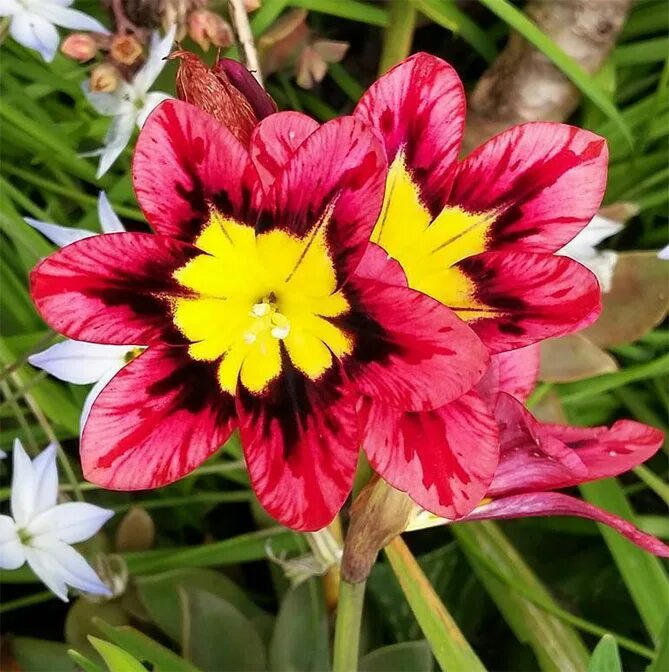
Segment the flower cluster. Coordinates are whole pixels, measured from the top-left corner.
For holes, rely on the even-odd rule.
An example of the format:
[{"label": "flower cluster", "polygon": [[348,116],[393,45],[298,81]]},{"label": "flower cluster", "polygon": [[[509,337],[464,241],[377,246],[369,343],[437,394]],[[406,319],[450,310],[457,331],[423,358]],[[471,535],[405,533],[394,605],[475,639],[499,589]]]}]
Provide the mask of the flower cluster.
[{"label": "flower cluster", "polygon": [[[114,376],[94,402],[81,438],[84,476],[101,486],[127,490],[156,487],[183,477],[216,450],[238,428],[252,485],[262,505],[283,524],[298,530],[317,530],[330,522],[350,492],[360,444],[377,474],[432,514],[448,519],[572,512],[612,523],[604,514],[549,490],[617,473],[647,458],[660,446],[661,434],[631,421],[592,430],[540,426],[521,405],[536,372],[536,342],[574,332],[592,323],[600,312],[600,288],[592,271],[558,252],[590,222],[602,199],[606,181],[606,141],[592,133],[558,123],[532,123],[509,129],[459,161],[465,114],[464,90],[452,67],[437,58],[418,53],[387,73],[364,94],[353,114],[321,125],[300,113],[258,113],[251,100],[233,123],[196,104],[203,98],[163,102],[148,118],[138,140],[133,163],[134,191],[154,233],[116,233],[73,242],[38,265],[31,277],[33,301],[48,325],[70,338],[97,344],[147,348]],[[667,553],[658,541],[652,551]]]}]

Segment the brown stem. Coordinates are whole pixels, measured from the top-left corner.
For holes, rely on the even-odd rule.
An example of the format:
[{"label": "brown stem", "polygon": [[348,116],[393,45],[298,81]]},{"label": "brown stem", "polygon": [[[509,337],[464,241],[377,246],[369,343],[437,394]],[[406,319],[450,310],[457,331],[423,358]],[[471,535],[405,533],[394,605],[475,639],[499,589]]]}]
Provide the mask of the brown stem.
[{"label": "brown stem", "polygon": [[[547,57],[516,33],[512,33],[506,46],[492,65],[483,75],[469,97],[469,114],[463,149],[467,152],[496,134],[514,125],[528,121],[565,121],[578,105],[580,97],[578,90]],[[524,7],[528,17],[588,73],[595,74],[603,65],[611,50],[632,6],[633,0],[533,0]]]}]

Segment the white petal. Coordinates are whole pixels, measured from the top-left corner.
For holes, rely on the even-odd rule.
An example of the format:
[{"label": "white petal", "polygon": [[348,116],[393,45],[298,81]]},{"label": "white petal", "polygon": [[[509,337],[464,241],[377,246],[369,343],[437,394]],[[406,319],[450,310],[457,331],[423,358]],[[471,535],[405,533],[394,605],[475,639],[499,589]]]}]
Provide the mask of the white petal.
[{"label": "white petal", "polygon": [[107,134],[97,173],[97,178],[99,178],[107,172],[127,145],[133,133],[136,118],[136,114],[123,114],[113,118],[112,123]]},{"label": "white petal", "polygon": [[578,255],[580,251],[590,250],[604,240],[624,229],[623,224],[602,216],[596,215],[588,224],[585,228],[580,231],[559,253],[571,256],[574,254]]},{"label": "white petal", "polygon": [[659,259],[664,260],[669,260],[669,245],[666,246],[657,252],[657,256]]},{"label": "white petal", "polygon": [[0,460],[2,460],[6,459],[7,455],[7,454],[4,450],[0,449]]},{"label": "white petal", "polygon": [[173,25],[162,39],[157,31],[152,34],[151,43],[147,60],[143,67],[139,70],[133,81],[133,84],[136,90],[142,93],[147,93],[167,63],[165,59],[171,51],[176,32],[176,25]]},{"label": "white petal", "polygon": [[613,279],[614,270],[618,259],[617,253],[610,250],[598,251],[591,257],[580,261],[585,265],[597,276],[602,292],[606,293],[610,291]]},{"label": "white petal", "polygon": [[144,105],[138,114],[137,120],[137,124],[141,129],[148,117],[155,108],[162,102],[172,98],[169,94],[162,92],[153,92],[146,95]]},{"label": "white petal", "polygon": [[56,505],[58,494],[58,473],[56,463],[56,454],[57,448],[56,444],[52,443],[34,459],[32,464],[35,482],[35,494],[32,518],[28,526],[29,528],[34,519],[40,514]]},{"label": "white petal", "polygon": [[80,420],[80,435],[82,435],[84,430],[85,425],[93,405],[95,401],[104,388],[122,367],[120,365],[117,370],[110,369],[92,388],[88,394],[83,405]]},{"label": "white petal", "polygon": [[43,512],[39,516],[35,517],[28,527],[28,531],[33,537],[52,536],[61,541],[68,544],[78,543],[86,540],[95,535],[106,522],[114,515],[113,511],[91,504],[83,502],[67,502],[53,507]]},{"label": "white petal", "polygon": [[4,515],[0,515],[0,568],[6,570],[11,570],[16,569],[24,564],[25,560],[25,555],[22,544],[19,538],[15,522],[11,517]]},{"label": "white petal", "polygon": [[38,538],[32,547],[25,550],[28,560],[32,567],[31,559],[36,558],[45,572],[39,576],[53,590],[47,582],[44,574],[56,585],[66,584],[83,591],[96,594],[110,595],[111,591],[99,578],[92,568],[79,553],[65,543]]},{"label": "white petal", "polygon": [[32,464],[18,437],[14,440],[13,453],[13,471],[11,489],[11,509],[13,517],[19,529],[23,528],[30,522],[34,509],[36,490],[35,476]]},{"label": "white petal", "polygon": [[104,191],[100,191],[98,198],[98,216],[103,233],[125,232],[125,228],[116,214],[113,210],[109,201]]},{"label": "white petal", "polygon": [[63,571],[55,560],[46,550],[27,546],[25,550],[26,559],[36,576],[58,597],[63,601],[68,602],[67,589],[63,575]]},{"label": "white petal", "polygon": [[48,62],[52,61],[58,48],[59,38],[56,28],[46,19],[36,14],[24,11],[14,14],[10,27],[10,33],[14,40],[26,47],[37,51],[41,54],[44,60]]},{"label": "white petal", "polygon": [[120,113],[125,103],[121,95],[117,95],[117,93],[99,92],[92,92],[90,89],[90,81],[86,80],[81,86],[83,92],[86,98],[93,108],[100,114],[106,116],[113,116]]},{"label": "white petal", "polygon": [[75,30],[98,32],[108,34],[109,30],[97,20],[78,10],[70,9],[56,3],[48,2],[41,2],[37,10],[42,17],[51,23],[65,28],[69,28]]},{"label": "white petal", "polygon": [[0,16],[7,16],[12,15],[23,10],[21,6],[16,0],[0,0]]},{"label": "white petal", "polygon": [[42,352],[31,355],[28,359],[29,363],[64,381],[76,384],[89,384],[97,382],[111,369],[118,370],[125,362],[125,357],[131,348],[126,346],[95,344],[68,339],[60,343],[54,344]]},{"label": "white petal", "polygon": [[62,247],[74,242],[96,235],[94,232],[71,227],[67,227],[45,222],[28,217],[24,217],[24,221],[32,227],[41,233],[52,242]]}]

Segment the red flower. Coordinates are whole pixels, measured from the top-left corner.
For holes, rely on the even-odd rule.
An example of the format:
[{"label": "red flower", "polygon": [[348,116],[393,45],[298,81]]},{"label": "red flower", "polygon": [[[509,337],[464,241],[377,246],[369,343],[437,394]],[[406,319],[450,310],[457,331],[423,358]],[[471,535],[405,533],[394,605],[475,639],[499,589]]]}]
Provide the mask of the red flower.
[{"label": "red flower", "polygon": [[503,519],[533,516],[566,515],[588,518],[611,527],[639,546],[657,555],[669,557],[669,547],[657,539],[637,529],[629,522],[575,497],[553,491],[621,474],[649,459],[660,447],[663,441],[663,432],[631,420],[619,420],[611,427],[584,428],[539,423],[524,406],[523,402],[534,385],[538,366],[538,347],[531,346],[511,353],[495,356],[490,369],[478,387],[494,411],[500,431],[500,461],[484,502],[462,520]]},{"label": "red flower", "polygon": [[108,384],[94,404],[82,436],[81,455],[85,478],[105,487],[128,490],[161,486],[184,476],[214,452],[238,425],[251,480],[260,501],[274,517],[292,528],[307,530],[325,526],[340,508],[351,487],[360,441],[355,404],[361,396],[411,412],[441,407],[470,389],[481,378],[489,356],[474,332],[438,301],[404,286],[387,284],[364,274],[375,262],[371,257],[358,269],[382,205],[386,166],[381,144],[361,121],[348,116],[316,128],[308,121],[309,137],[298,143],[293,124],[301,115],[273,114],[256,126],[248,149],[214,119],[188,103],[168,100],[151,114],[139,137],[133,165],[135,192],[155,234],[121,233],[94,237],[69,245],[39,264],[31,276],[33,301],[48,324],[69,337],[88,342],[149,346]]}]

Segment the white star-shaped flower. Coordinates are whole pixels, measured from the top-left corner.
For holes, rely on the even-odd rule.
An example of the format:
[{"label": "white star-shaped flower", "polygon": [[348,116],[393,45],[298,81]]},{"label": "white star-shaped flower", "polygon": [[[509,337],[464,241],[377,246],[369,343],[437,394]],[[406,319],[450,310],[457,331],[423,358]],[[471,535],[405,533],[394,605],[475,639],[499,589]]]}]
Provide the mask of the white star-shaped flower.
[{"label": "white star-shaped flower", "polygon": [[10,22],[9,31],[12,38],[25,47],[38,51],[45,61],[49,62],[53,60],[59,44],[59,37],[56,26],[78,30],[105,33],[109,32],[100,22],[84,13],[70,8],[73,0],[0,0],[0,16],[10,16]]},{"label": "white star-shaped flower", "polygon": [[556,253],[570,257],[586,266],[596,275],[603,293],[610,292],[615,267],[618,256],[616,252],[611,250],[599,250],[595,247],[603,240],[619,232],[623,228],[622,224],[597,214],[580,233],[565,246]]},{"label": "white star-shaped flower", "polygon": [[13,453],[13,473],[11,489],[11,516],[0,514],[0,568],[7,570],[17,569],[27,562],[34,572],[60,599],[67,601],[67,585],[92,594],[111,595],[109,588],[102,582],[89,564],[71,545],[91,538],[113,516],[112,511],[85,502],[69,502],[57,505],[58,487],[58,477],[56,463],[56,446],[51,444],[31,462],[20,441],[15,439]]},{"label": "white star-shaped flower", "polygon": [[114,117],[106,135],[104,147],[88,154],[90,156],[101,156],[97,174],[98,178],[105,174],[130,141],[135,125],[141,128],[149,115],[158,104],[172,97],[163,92],[148,92],[165,66],[165,60],[172,48],[177,26],[173,26],[162,39],[157,31],[153,33],[147,61],[137,73],[131,82],[122,81],[117,90],[111,93],[91,92],[89,83],[85,82],[83,86],[84,93],[89,102],[100,114]]},{"label": "white star-shaped flower", "polygon": [[[103,345],[67,339],[29,357],[28,362],[38,368],[61,380],[75,384],[94,384],[85,401],[80,420],[80,431],[82,431],[94,401],[105,386],[138,352],[142,346]],[[57,245],[64,246],[91,236],[98,235],[94,232],[70,227],[66,227],[25,217],[26,222]],[[104,192],[100,192],[98,200],[98,214],[102,232],[106,234],[126,231],[114,212]]]}]

